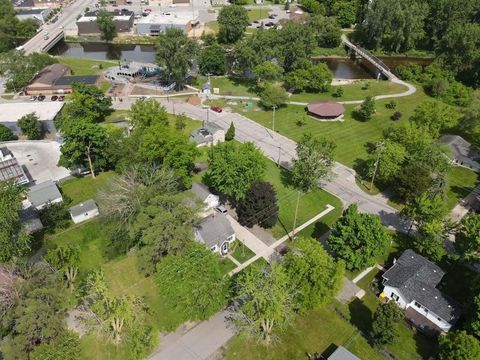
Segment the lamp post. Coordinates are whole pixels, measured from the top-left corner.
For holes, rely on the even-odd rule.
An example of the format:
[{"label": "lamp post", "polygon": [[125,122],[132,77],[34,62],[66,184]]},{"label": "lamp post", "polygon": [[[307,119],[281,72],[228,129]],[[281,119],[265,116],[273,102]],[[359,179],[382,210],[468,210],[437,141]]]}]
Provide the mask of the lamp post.
[{"label": "lamp post", "polygon": [[275,115],[276,105],[273,105],[272,121],[272,129],[274,133],[275,131]]}]

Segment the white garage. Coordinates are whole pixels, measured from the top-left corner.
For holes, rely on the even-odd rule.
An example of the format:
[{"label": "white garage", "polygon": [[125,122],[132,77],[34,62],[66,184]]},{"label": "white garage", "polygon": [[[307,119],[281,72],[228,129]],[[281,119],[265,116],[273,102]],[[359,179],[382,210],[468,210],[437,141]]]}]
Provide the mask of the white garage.
[{"label": "white garage", "polygon": [[70,214],[72,219],[75,224],[82,222],[95,217],[99,215],[99,211],[97,206],[94,200],[91,199],[84,202],[74,206],[70,208]]}]

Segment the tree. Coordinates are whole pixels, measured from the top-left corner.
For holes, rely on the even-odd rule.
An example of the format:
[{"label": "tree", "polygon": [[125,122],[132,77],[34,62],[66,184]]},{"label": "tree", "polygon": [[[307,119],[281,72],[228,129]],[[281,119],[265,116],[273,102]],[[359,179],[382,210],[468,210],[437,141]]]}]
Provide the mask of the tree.
[{"label": "tree", "polygon": [[52,266],[59,271],[63,272],[66,284],[69,289],[73,290],[74,286],[74,282],[78,273],[78,268],[80,249],[78,246],[72,245],[60,245],[48,250],[45,259]]},{"label": "tree", "polygon": [[27,39],[34,35],[38,26],[35,21],[30,19],[22,21],[15,17],[16,13],[12,3],[11,3],[6,0],[2,0],[0,3],[0,26],[1,30],[0,35],[0,53],[5,52],[23,43]]},{"label": "tree", "polygon": [[270,228],[274,226],[277,221],[279,208],[274,187],[268,182],[259,181],[254,183],[250,189],[247,192],[244,199],[239,202],[236,210],[240,224],[249,227],[258,224],[264,228]]},{"label": "tree", "polygon": [[456,234],[455,239],[455,246],[457,251],[463,258],[470,259],[476,259],[480,251],[480,215],[476,214],[472,214],[465,217],[461,220],[459,229]]},{"label": "tree", "polygon": [[69,211],[67,207],[64,203],[50,203],[41,210],[39,214],[42,223],[44,227],[48,232],[52,232],[56,229],[63,229],[69,226],[71,222],[71,217]]},{"label": "tree", "polygon": [[288,89],[292,92],[300,92],[304,90],[308,87],[309,81],[309,71],[306,69],[298,69],[288,73],[288,74],[285,78],[285,83]]},{"label": "tree", "polygon": [[415,251],[434,262],[439,263],[446,254],[446,251],[444,246],[445,238],[445,226],[443,221],[435,219],[429,222],[421,224],[418,229],[419,237],[416,237],[413,242],[413,247]]},{"label": "tree", "polygon": [[95,86],[82,84],[83,83],[74,83],[72,87],[72,93],[70,96],[70,101],[63,107],[60,120],[57,123],[63,131],[63,126],[68,126],[69,122],[76,123],[78,120],[96,123],[103,122],[108,115],[112,112],[111,105],[111,98],[106,96],[100,89]]},{"label": "tree", "polygon": [[15,137],[13,133],[9,128],[2,124],[0,124],[0,142],[7,141],[15,139]]},{"label": "tree", "polygon": [[141,100],[136,100],[134,104],[131,107],[129,117],[129,121],[132,126],[136,129],[144,129],[153,125],[160,124],[160,125],[169,126],[168,114],[163,106],[159,102],[154,99],[148,99],[143,101]]},{"label": "tree", "polygon": [[161,296],[169,306],[185,319],[194,320],[205,320],[217,312],[226,304],[227,296],[228,283],[222,272],[218,258],[208,249],[202,244],[192,242],[181,254],[168,256],[166,257],[158,264],[157,269],[156,279],[161,290]]},{"label": "tree", "polygon": [[355,23],[357,10],[357,2],[351,0],[334,2],[333,11],[335,15],[336,20],[341,27],[346,28],[350,27],[351,25]]},{"label": "tree", "polygon": [[351,204],[344,212],[342,216],[336,223],[332,231],[327,240],[329,248],[336,258],[345,260],[347,270],[356,270],[365,268],[374,264],[377,257],[383,255],[391,242],[391,237],[381,223],[379,216],[368,214],[359,213],[356,204]]},{"label": "tree", "polygon": [[288,99],[288,96],[286,92],[283,88],[266,83],[262,87],[260,94],[260,105],[266,109],[272,109],[273,107],[278,108],[286,103]]},{"label": "tree", "polygon": [[185,187],[189,187],[191,183],[191,174],[194,168],[194,162],[197,155],[198,151],[194,143],[190,142],[188,136],[174,129],[160,124],[151,126],[141,134],[141,141],[138,148],[138,160],[144,162],[156,164],[165,167],[173,169],[178,177],[181,178]]},{"label": "tree", "polygon": [[345,264],[341,261],[336,263],[324,249],[321,243],[316,240],[309,238],[300,238],[294,242],[292,247],[285,257],[283,265],[294,289],[293,294],[295,308],[302,312],[309,310],[318,308],[332,299],[341,288]]},{"label": "tree", "polygon": [[115,23],[113,18],[113,14],[104,9],[100,9],[97,14],[97,24],[100,31],[102,40],[109,42],[113,40],[113,39],[117,34]]},{"label": "tree", "polygon": [[181,131],[185,129],[187,122],[188,118],[184,115],[177,115],[175,118],[175,123],[174,125],[176,130],[177,130]]},{"label": "tree", "polygon": [[234,307],[235,312],[233,316],[234,322],[238,329],[256,338],[260,338],[267,344],[271,343],[272,337],[272,333],[274,326],[281,330],[284,329],[293,315],[293,302],[287,274],[281,266],[271,266],[269,265],[265,267],[255,266],[249,267],[240,273],[236,282],[235,288]]},{"label": "tree", "polygon": [[25,255],[30,249],[30,237],[23,227],[21,226],[19,213],[22,208],[22,197],[23,189],[15,183],[3,180],[0,184],[0,262],[6,263],[16,257]]},{"label": "tree", "polygon": [[375,106],[375,101],[373,97],[369,96],[367,96],[360,106],[358,110],[356,112],[358,119],[363,121],[367,121],[371,120],[376,111]]},{"label": "tree", "polygon": [[480,293],[474,297],[472,303],[470,316],[468,317],[469,319],[467,323],[467,329],[470,333],[478,338],[479,336],[480,338]]},{"label": "tree", "polygon": [[406,157],[407,156],[405,148],[400,144],[387,140],[376,144],[372,151],[369,154],[367,161],[367,167],[369,176],[374,180],[373,176],[381,182],[388,183],[398,176],[401,170]]},{"label": "tree", "polygon": [[225,141],[230,141],[234,140],[235,136],[235,127],[232,121],[225,135]]},{"label": "tree", "polygon": [[413,163],[404,167],[397,178],[397,181],[395,186],[397,193],[401,199],[408,203],[419,197],[423,194],[428,192],[433,185],[433,180],[429,169],[424,166],[420,163]]},{"label": "tree", "polygon": [[23,134],[27,136],[29,140],[36,140],[41,139],[43,135],[42,126],[37,115],[35,113],[31,113],[21,117],[17,122],[17,123]]},{"label": "tree", "polygon": [[166,80],[170,82],[175,82],[178,90],[182,89],[186,81],[187,76],[194,62],[197,51],[197,45],[193,40],[188,38],[181,29],[170,27],[158,36],[156,58],[158,64],[165,69]]},{"label": "tree", "polygon": [[316,65],[310,67],[308,71],[309,74],[308,89],[313,92],[326,92],[330,89],[330,85],[332,81],[333,76],[326,63],[321,62]]},{"label": "tree", "polygon": [[309,133],[303,135],[301,140],[297,143],[297,158],[293,160],[292,175],[292,180],[296,188],[302,191],[306,192],[310,191],[329,176],[334,163],[333,157],[336,145],[332,142],[324,138],[316,137]]},{"label": "tree", "polygon": [[442,220],[447,213],[443,199],[439,196],[432,196],[427,193],[423,193],[407,202],[405,206],[401,211],[400,214],[410,219],[411,221],[409,233],[414,224],[420,226],[438,220]]},{"label": "tree", "polygon": [[480,91],[475,91],[472,97],[470,104],[462,109],[462,116],[459,122],[459,127],[465,132],[472,137],[475,134],[480,133]]},{"label": "tree", "polygon": [[339,46],[341,42],[341,30],[336,19],[319,15],[310,17],[307,23],[307,28],[311,31],[316,43],[318,47],[335,48]]},{"label": "tree", "polygon": [[66,331],[50,342],[42,344],[36,348],[31,354],[32,359],[66,360],[73,360],[77,359],[81,351],[80,344],[80,340],[78,334],[71,331]]},{"label": "tree", "polygon": [[64,141],[60,149],[61,153],[59,165],[72,169],[85,167],[89,169],[92,177],[95,178],[95,171],[107,168],[108,160],[106,156],[107,137],[106,132],[100,125],[83,120],[78,119],[77,121],[71,123],[67,126],[63,126],[62,130]]},{"label": "tree", "polygon": [[234,142],[227,142],[218,145],[212,148],[208,155],[208,162],[209,166],[205,178],[209,185],[218,191],[228,196],[237,201],[244,199],[247,192],[255,182],[261,179],[264,173],[266,165],[265,159],[259,149],[252,143],[239,144]]},{"label": "tree", "polygon": [[200,53],[198,61],[200,72],[205,75],[207,74],[216,75],[224,75],[226,71],[226,62],[225,51],[222,46],[217,43],[211,45],[204,48]]},{"label": "tree", "polygon": [[300,2],[301,4],[303,9],[312,14],[325,14],[325,7],[319,2],[315,0],[301,0]]},{"label": "tree", "polygon": [[375,344],[383,346],[391,343],[398,337],[398,333],[396,324],[404,318],[404,314],[394,301],[390,301],[387,303],[383,303],[378,306],[373,316],[372,327],[370,334]]},{"label": "tree", "polygon": [[457,359],[462,360],[475,360],[480,358],[480,342],[474,337],[469,335],[464,331],[451,331],[445,336],[439,337],[439,360],[446,360]]},{"label": "tree", "polygon": [[454,109],[449,106],[436,101],[425,101],[416,108],[413,115],[409,120],[421,127],[425,127],[433,138],[438,138],[442,131],[454,127],[457,123],[459,118]]},{"label": "tree", "polygon": [[283,74],[283,68],[277,64],[271,61],[266,61],[254,67],[253,72],[257,79],[257,82],[266,81],[277,81],[281,79]]},{"label": "tree", "polygon": [[226,6],[221,9],[218,16],[217,21],[219,25],[219,29],[218,38],[220,42],[225,43],[232,43],[236,42],[242,38],[249,21],[247,10],[243,7],[238,5],[233,5],[231,6]]}]

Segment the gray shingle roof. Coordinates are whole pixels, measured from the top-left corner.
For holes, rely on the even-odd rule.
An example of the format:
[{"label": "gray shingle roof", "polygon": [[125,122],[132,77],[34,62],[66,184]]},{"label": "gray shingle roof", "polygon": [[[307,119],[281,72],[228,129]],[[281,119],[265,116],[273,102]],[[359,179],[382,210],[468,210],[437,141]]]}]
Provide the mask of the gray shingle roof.
[{"label": "gray shingle roof", "polygon": [[212,141],[213,139],[212,135],[216,133],[218,131],[223,130],[221,127],[213,123],[210,123],[210,122],[205,124],[205,126],[194,130],[191,134],[191,137],[194,142],[198,144],[202,144],[207,143]]},{"label": "gray shingle roof", "polygon": [[69,209],[70,213],[72,217],[78,216],[83,214],[86,212],[97,210],[97,206],[94,200],[90,199],[89,200],[74,206]]},{"label": "gray shingle roof", "polygon": [[222,244],[229,236],[234,235],[234,231],[229,221],[224,214],[216,213],[205,218],[196,228],[201,237],[203,241],[208,247],[212,247],[216,245],[220,247]]},{"label": "gray shingle roof", "polygon": [[336,350],[328,357],[328,360],[360,360],[360,358],[359,358],[342,346],[338,346]]},{"label": "gray shingle roof", "polygon": [[460,136],[456,135],[443,135],[440,139],[441,143],[448,146],[452,152],[453,158],[458,161],[467,166],[473,169],[480,169],[480,154],[471,150],[471,144]]},{"label": "gray shingle roof", "polygon": [[84,76],[63,76],[57,79],[54,83],[55,86],[66,86],[71,85],[76,82],[80,83],[93,85],[94,84],[98,81],[99,76],[97,75],[88,75]]},{"label": "gray shingle roof", "polygon": [[53,181],[47,181],[33,186],[29,189],[28,198],[34,207],[37,207],[60,198],[61,200],[62,196],[58,189],[56,185]]},{"label": "gray shingle roof", "polygon": [[199,199],[203,201],[211,194],[207,187],[205,185],[197,183],[193,183],[192,186],[192,191]]},{"label": "gray shingle roof", "polygon": [[409,249],[405,251],[391,268],[382,275],[385,280],[384,285],[396,288],[401,292],[408,302],[416,301],[448,322],[453,323],[458,320],[459,314],[459,309],[458,305],[448,298],[440,291],[436,287],[441,280],[445,273],[438,266],[412,250]]},{"label": "gray shingle roof", "polygon": [[40,219],[37,211],[33,207],[29,207],[29,208],[21,210],[19,216],[20,214],[20,222],[21,224],[26,230],[29,234],[39,231],[43,229],[43,225]]}]

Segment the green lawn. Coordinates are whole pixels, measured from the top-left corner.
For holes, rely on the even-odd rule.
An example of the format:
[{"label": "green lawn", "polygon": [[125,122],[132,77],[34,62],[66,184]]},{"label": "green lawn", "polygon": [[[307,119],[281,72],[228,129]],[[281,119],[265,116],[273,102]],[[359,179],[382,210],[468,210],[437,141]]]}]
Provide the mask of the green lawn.
[{"label": "green lawn", "polygon": [[72,71],[72,75],[94,75],[100,72],[104,68],[110,67],[119,63],[115,61],[103,60],[96,60],[80,58],[57,57],[59,63],[69,66]]},{"label": "green lawn", "polygon": [[72,201],[71,202],[70,207],[88,199],[93,199],[97,196],[98,190],[106,186],[115,175],[113,172],[104,172],[97,175],[95,179],[88,175],[80,178],[70,179],[60,183],[60,187],[63,195]]},{"label": "green lawn", "polygon": [[219,26],[217,21],[212,21],[207,23],[206,22],[206,27],[207,26],[216,34],[217,34],[219,30]]},{"label": "green lawn", "polygon": [[462,167],[452,166],[449,170],[447,174],[447,207],[452,210],[458,202],[472,191],[479,183],[479,179],[478,174],[468,169]]},{"label": "green lawn", "polygon": [[278,334],[278,342],[271,346],[267,347],[257,342],[242,336],[236,336],[229,343],[226,356],[226,360],[252,360],[257,359],[261,360],[276,359],[306,359],[306,353],[322,353],[332,346],[337,346],[342,345],[361,358],[367,360],[378,360],[385,358],[371,347],[364,338],[358,335],[357,329],[331,310],[328,305],[318,310],[310,312],[297,318],[292,325],[284,333]]},{"label": "green lawn", "polygon": [[[407,90],[405,86],[388,81],[378,80],[360,80],[351,84],[339,86],[331,86],[329,91],[324,93],[308,93],[304,92],[292,95],[289,100],[291,101],[304,102],[312,102],[322,100],[344,101],[355,100],[362,100],[369,96],[373,96],[387,94],[401,93]],[[344,91],[344,95],[340,98],[334,97],[333,94],[340,86]]]},{"label": "green lawn", "polygon": [[[219,92],[221,95],[240,96],[250,96],[255,97],[257,96],[254,91],[255,84],[252,82],[237,78],[231,77],[222,76],[216,77],[212,76],[211,78],[212,88],[219,88]],[[203,76],[198,76],[196,85],[200,87],[203,83],[207,82],[207,78]]]},{"label": "green lawn", "polygon": [[270,9],[268,8],[259,8],[255,9],[248,9],[248,15],[250,22],[257,21],[255,20],[267,19],[269,15]]},{"label": "green lawn", "polygon": [[[297,191],[289,184],[291,175],[288,171],[278,167],[271,161],[267,161],[267,167],[264,180],[270,182],[275,188],[279,205],[279,220],[271,231],[275,238],[279,238],[285,235],[293,229],[293,225],[297,198]],[[300,198],[297,226],[302,224],[324,210],[327,203],[336,208],[315,224],[302,231],[302,235],[317,237],[323,234],[335,221],[341,215],[342,209],[342,205],[340,200],[331,194],[321,189],[317,189],[307,194],[302,194]]]},{"label": "green lawn", "polygon": [[255,256],[255,253],[251,250],[243,243],[238,240],[234,243],[234,250],[231,255],[234,258],[241,263],[243,263],[254,256]]},{"label": "green lawn", "polygon": [[235,263],[233,263],[230,259],[226,258],[222,258],[224,259],[219,260],[221,265],[221,270],[223,274],[227,274],[236,267]]}]

